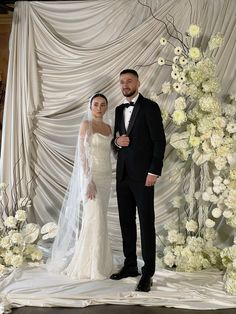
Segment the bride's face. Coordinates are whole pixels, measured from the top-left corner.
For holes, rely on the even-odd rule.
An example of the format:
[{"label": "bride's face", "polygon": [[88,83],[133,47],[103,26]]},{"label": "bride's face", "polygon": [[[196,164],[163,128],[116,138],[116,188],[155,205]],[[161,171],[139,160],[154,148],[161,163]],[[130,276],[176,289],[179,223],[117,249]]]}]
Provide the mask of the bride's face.
[{"label": "bride's face", "polygon": [[97,97],[96,97],[92,100],[91,107],[92,114],[94,118],[102,118],[104,115],[107,109],[107,103],[105,99],[103,97],[99,96]]}]

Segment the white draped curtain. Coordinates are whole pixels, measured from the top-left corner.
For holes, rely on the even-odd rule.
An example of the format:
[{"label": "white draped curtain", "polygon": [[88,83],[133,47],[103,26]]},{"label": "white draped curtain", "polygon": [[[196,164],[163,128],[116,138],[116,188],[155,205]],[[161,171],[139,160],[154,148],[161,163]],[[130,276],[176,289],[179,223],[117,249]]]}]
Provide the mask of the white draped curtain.
[{"label": "white draped curtain", "polygon": [[[9,48],[9,62],[3,126],[1,161],[1,181],[8,183],[10,188],[16,184],[19,196],[30,194],[33,206],[30,218],[41,224],[50,221],[57,221],[61,205],[72,170],[75,145],[80,121],[86,110],[89,97],[97,91],[101,91],[108,97],[111,114],[114,115],[115,107],[123,101],[118,80],[120,71],[125,68],[134,68],[139,72],[141,83],[140,91],[149,98],[152,91],[159,92],[163,83],[169,80],[170,71],[168,67],[160,67],[156,62],[159,56],[172,59],[173,53],[170,49],[159,44],[159,38],[168,36],[164,23],[160,21],[173,20],[178,30],[184,34],[191,22],[197,24],[202,28],[202,36],[199,43],[204,47],[211,34],[221,32],[225,39],[224,46],[213,53],[217,64],[217,72],[222,84],[222,95],[236,91],[235,70],[236,51],[235,47],[236,21],[235,17],[236,9],[235,0],[113,0],[89,0],[85,1],[17,1],[14,12]],[[181,190],[181,170],[184,165],[178,160],[172,147],[167,145],[165,163],[162,178],[156,186],[155,202],[157,231],[161,232],[164,224],[174,219],[176,215],[171,209],[171,201]],[[121,240],[115,190],[115,160],[113,160],[113,176],[112,195],[108,211],[108,219],[113,248],[121,252]],[[173,98],[159,97],[159,106],[171,113],[173,109]],[[167,140],[176,128],[169,122],[165,127]],[[227,228],[222,223],[223,242],[227,236]]]}]

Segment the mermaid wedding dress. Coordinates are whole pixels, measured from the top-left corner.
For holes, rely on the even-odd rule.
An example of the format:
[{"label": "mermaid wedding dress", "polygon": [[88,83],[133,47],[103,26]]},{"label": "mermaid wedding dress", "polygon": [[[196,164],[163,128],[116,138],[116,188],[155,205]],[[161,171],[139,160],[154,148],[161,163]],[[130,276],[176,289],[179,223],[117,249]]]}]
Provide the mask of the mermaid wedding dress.
[{"label": "mermaid wedding dress", "polygon": [[94,133],[91,138],[90,149],[92,161],[91,175],[96,187],[96,195],[94,200],[88,199],[84,202],[83,211],[82,224],[79,237],[75,244],[74,254],[69,264],[63,272],[64,273],[73,278],[84,280],[101,280],[109,277],[112,272],[112,254],[108,236],[107,219],[107,210],[110,193],[112,172],[110,154],[111,156],[111,147],[110,149],[111,136],[106,136],[99,133]]}]

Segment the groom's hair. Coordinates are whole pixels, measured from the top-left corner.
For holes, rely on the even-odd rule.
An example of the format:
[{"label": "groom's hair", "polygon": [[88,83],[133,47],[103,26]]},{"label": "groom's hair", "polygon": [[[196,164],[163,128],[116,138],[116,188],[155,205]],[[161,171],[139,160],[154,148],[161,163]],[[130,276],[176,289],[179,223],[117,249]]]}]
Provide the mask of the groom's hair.
[{"label": "groom's hair", "polygon": [[131,74],[132,74],[138,78],[139,78],[137,71],[136,71],[132,69],[124,69],[124,70],[120,72],[120,76],[124,74],[130,73]]}]

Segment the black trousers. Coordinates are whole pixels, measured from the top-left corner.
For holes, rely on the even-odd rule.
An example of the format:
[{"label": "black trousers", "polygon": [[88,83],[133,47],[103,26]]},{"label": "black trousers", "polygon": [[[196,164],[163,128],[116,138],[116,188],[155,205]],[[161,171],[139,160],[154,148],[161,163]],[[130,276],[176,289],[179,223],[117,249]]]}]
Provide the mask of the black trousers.
[{"label": "black trousers", "polygon": [[143,275],[153,276],[155,269],[156,244],[155,231],[154,199],[154,187],[146,187],[143,182],[134,181],[127,177],[124,177],[122,181],[117,181],[117,197],[121,230],[123,241],[123,250],[125,258],[124,266],[128,268],[137,266],[136,244],[137,238],[136,215],[136,208],[138,209],[138,213],[140,225],[141,239],[142,255],[144,263],[142,270]]}]

